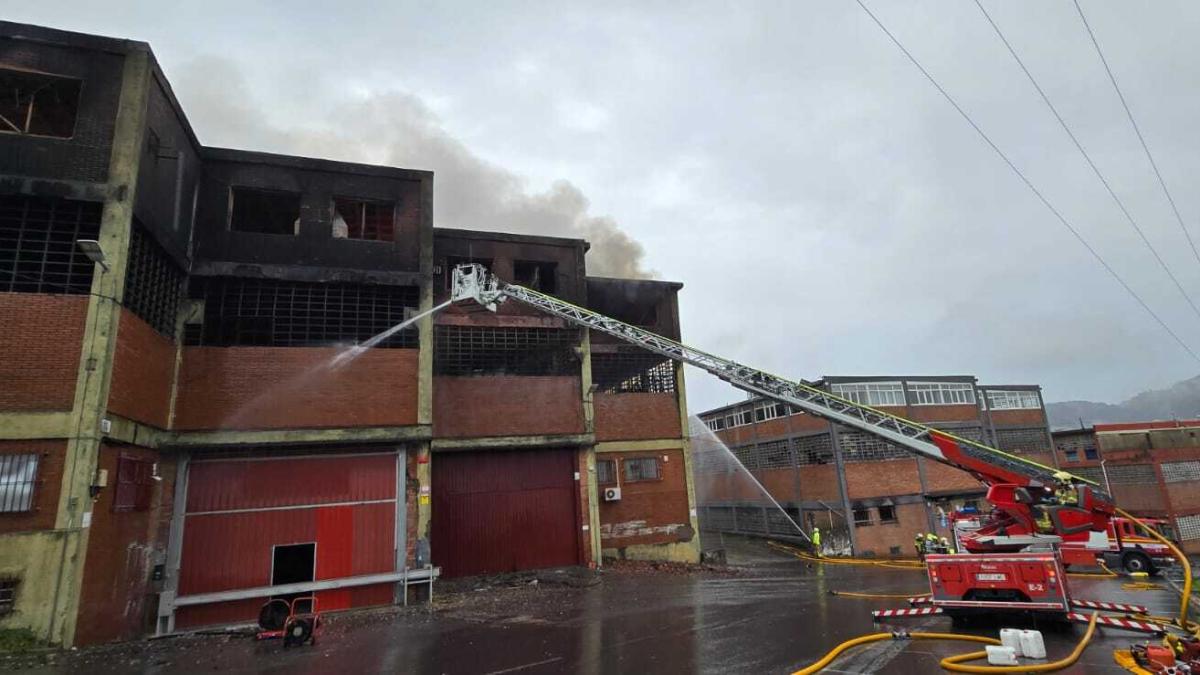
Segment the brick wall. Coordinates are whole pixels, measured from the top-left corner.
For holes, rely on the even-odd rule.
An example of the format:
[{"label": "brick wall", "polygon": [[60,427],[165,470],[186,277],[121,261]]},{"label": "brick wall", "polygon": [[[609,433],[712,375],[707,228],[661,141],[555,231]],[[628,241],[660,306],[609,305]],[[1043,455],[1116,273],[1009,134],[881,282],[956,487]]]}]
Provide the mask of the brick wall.
[{"label": "brick wall", "polygon": [[830,505],[840,508],[841,500],[840,488],[835,465],[831,464],[806,466],[801,469],[801,494],[804,500],[820,500]]},{"label": "brick wall", "polygon": [[984,489],[979,480],[962,470],[932,461],[924,461],[927,489],[931,492],[939,492],[953,490],[969,491]]},{"label": "brick wall", "polygon": [[65,296],[38,294],[0,293],[0,355],[0,411],[37,411],[68,410],[72,407],[86,318],[88,296]]},{"label": "brick wall", "polygon": [[979,409],[974,405],[923,405],[919,406],[910,406],[907,412],[904,408],[888,409],[894,414],[921,422],[944,422],[975,421],[979,420]]},{"label": "brick wall", "polygon": [[890,556],[891,547],[899,547],[900,555],[907,557],[915,556],[913,541],[916,533],[928,531],[924,506],[920,503],[900,504],[895,507],[897,523],[879,523],[877,510],[872,509],[873,524],[856,526],[855,532],[859,555],[874,555],[884,557]]},{"label": "brick wall", "polygon": [[372,349],[340,368],[323,367],[339,350],[330,348],[221,347],[189,347],[184,349],[174,429],[256,429],[415,425],[416,421],[417,395],[417,349]]},{"label": "brick wall", "polygon": [[154,562],[165,554],[166,539],[158,539],[162,495],[173,493],[173,477],[156,482],[150,508],[145,511],[112,512],[116,489],[118,457],[124,454],[151,461],[157,461],[157,453],[148,449],[104,444],[101,448],[98,466],[108,471],[109,486],[101,491],[92,508],[93,515],[87,550],[76,635],[76,644],[85,645],[137,638],[151,629],[157,606],[150,579]]},{"label": "brick wall", "polygon": [[617,466],[623,498],[616,502],[601,502],[599,506],[602,548],[619,548],[635,544],[659,544],[691,540],[691,534],[682,450],[653,452],[601,453],[597,455],[597,461],[643,457],[658,457],[662,476],[660,480],[626,482],[619,460]]},{"label": "brick wall", "polygon": [[1035,410],[1027,409],[1018,409],[1016,410],[998,410],[990,411],[991,420],[994,425],[998,427],[1005,426],[1044,426],[1045,422],[1041,408]]},{"label": "brick wall", "polygon": [[122,308],[115,352],[108,408],[115,414],[164,429],[168,427],[172,379],[174,375],[175,349],[173,342],[156,331],[134,314]]},{"label": "brick wall", "polygon": [[845,465],[847,488],[851,499],[897,495],[916,494],[921,492],[920,483],[915,459],[902,459],[882,462],[872,462],[849,464]]},{"label": "brick wall", "polygon": [[598,393],[593,396],[596,436],[598,441],[680,438],[680,413],[675,393]]},{"label": "brick wall", "polygon": [[434,436],[441,438],[471,438],[495,436],[573,434],[583,433],[582,396],[580,378],[571,376],[484,376],[472,377],[438,376],[433,378]]},{"label": "brick wall", "polygon": [[17,441],[0,441],[0,455],[35,453],[39,455],[39,463],[34,487],[33,510],[25,512],[8,512],[0,513],[0,534],[21,531],[50,529],[54,527],[60,490],[66,447],[66,442],[61,440],[45,440]]}]

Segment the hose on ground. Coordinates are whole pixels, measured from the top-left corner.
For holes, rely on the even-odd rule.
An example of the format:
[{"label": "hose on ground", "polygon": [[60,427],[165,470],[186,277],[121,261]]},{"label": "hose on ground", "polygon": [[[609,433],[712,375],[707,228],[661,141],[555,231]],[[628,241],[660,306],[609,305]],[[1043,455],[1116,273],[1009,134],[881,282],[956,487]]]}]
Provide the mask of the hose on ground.
[{"label": "hose on ground", "polygon": [[860,592],[853,592],[830,590],[829,594],[834,596],[855,598],[878,599],[905,599],[931,596],[931,592],[903,594],[887,594]]},{"label": "hose on ground", "polygon": [[[1124,510],[1117,508],[1117,513],[1133,522],[1153,538],[1166,545],[1180,562],[1184,573],[1184,585],[1179,613],[1175,623],[1180,626],[1186,628],[1191,624],[1188,613],[1192,589],[1192,575],[1190,562],[1185,554],[1172,542],[1158,532]],[[1200,637],[1200,630],[1195,633]]]},{"label": "hose on ground", "polygon": [[960,635],[944,633],[898,633],[877,633],[865,635],[842,642],[818,661],[803,669],[797,671],[792,675],[810,675],[818,672],[826,667],[844,652],[859,645],[886,640],[912,639],[949,640],[973,642],[994,645],[1002,644],[998,639],[971,635]]},{"label": "hose on ground", "polygon": [[1076,663],[1091,640],[1095,632],[1098,612],[1093,612],[1084,636],[1068,656],[1057,661],[1040,664],[1031,664],[1011,666],[971,665],[964,662],[987,658],[986,651],[969,653],[946,657],[942,659],[939,665],[944,669],[956,672],[971,673],[1029,673],[1052,672],[1068,667]]}]

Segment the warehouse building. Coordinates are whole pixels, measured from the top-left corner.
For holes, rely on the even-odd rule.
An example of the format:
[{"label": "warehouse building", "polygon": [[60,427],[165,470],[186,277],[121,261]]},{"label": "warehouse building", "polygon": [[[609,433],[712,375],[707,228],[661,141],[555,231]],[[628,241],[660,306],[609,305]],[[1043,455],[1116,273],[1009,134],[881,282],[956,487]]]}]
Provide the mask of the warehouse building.
[{"label": "warehouse building", "polygon": [[434,228],[432,173],[202,146],[147,44],[0,22],[0,202],[0,416],[0,627],[26,627],[54,642],[83,645],[208,625],[253,621],[263,601],[281,593],[316,592],[321,611],[405,602],[437,573],[456,576],[565,565],[599,565],[606,556],[695,561],[699,556],[682,374],[676,365],[509,304],[493,314],[477,307],[455,307],[360,352],[351,348],[445,299],[450,269],[459,262],[484,261],[502,277],[678,337],[677,283],[588,277],[585,241]]},{"label": "warehouse building", "polygon": [[[881,440],[770,401],[751,399],[698,414],[701,420],[787,512],[787,516],[768,504],[755,486],[737,478],[728,465],[707,462],[696,472],[702,523],[706,529],[762,535],[797,536],[787,517],[807,528],[821,527],[826,547],[862,555],[912,555],[914,534],[932,531],[948,537],[947,513],[956,508],[982,505],[986,489],[966,472],[919,457]],[[1039,386],[1032,385],[980,386],[973,376],[886,376],[856,377],[826,376],[814,384],[834,394],[1050,465],[1055,461]]]}]

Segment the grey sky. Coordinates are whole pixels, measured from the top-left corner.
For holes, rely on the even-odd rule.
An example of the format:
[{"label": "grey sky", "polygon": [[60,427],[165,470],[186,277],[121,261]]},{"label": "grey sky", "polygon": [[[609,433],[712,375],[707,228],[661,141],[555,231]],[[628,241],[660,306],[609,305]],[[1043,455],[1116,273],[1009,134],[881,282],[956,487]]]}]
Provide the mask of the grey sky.
[{"label": "grey sky", "polygon": [[[150,41],[204,143],[398,164],[437,171],[435,225],[582,235],[606,241],[593,265],[618,274],[644,269],[686,283],[681,302],[687,342],[785,375],[971,373],[990,383],[1041,383],[1049,399],[1113,400],[1192,376],[1200,370],[1057,223],[851,0],[730,5],[692,3],[468,4],[195,3],[166,15],[156,3],[6,3],[7,19]],[[1129,227],[971,2],[873,0],[868,4],[1107,259],[1194,349],[1200,350],[1200,323]],[[1169,210],[1070,1],[985,2],[989,10],[1187,289],[1200,300],[1200,269]],[[1186,2],[1127,3],[1090,1],[1082,3],[1193,235],[1200,238],[1200,194],[1189,181],[1200,172],[1200,59],[1196,53],[1200,6]],[[696,411],[738,398],[728,386],[692,373],[688,404]]]}]

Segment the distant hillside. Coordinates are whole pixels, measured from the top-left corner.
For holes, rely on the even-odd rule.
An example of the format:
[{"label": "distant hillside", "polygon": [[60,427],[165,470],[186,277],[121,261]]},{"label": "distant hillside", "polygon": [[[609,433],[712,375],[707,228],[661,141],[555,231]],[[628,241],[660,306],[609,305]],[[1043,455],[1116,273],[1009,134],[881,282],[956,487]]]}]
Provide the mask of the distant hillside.
[{"label": "distant hillside", "polygon": [[1200,419],[1200,376],[1177,383],[1165,389],[1144,391],[1119,404],[1085,401],[1074,401],[1047,403],[1046,408],[1050,424],[1053,429],[1078,428],[1081,420],[1086,427],[1098,423],[1110,423],[1179,419]]}]

